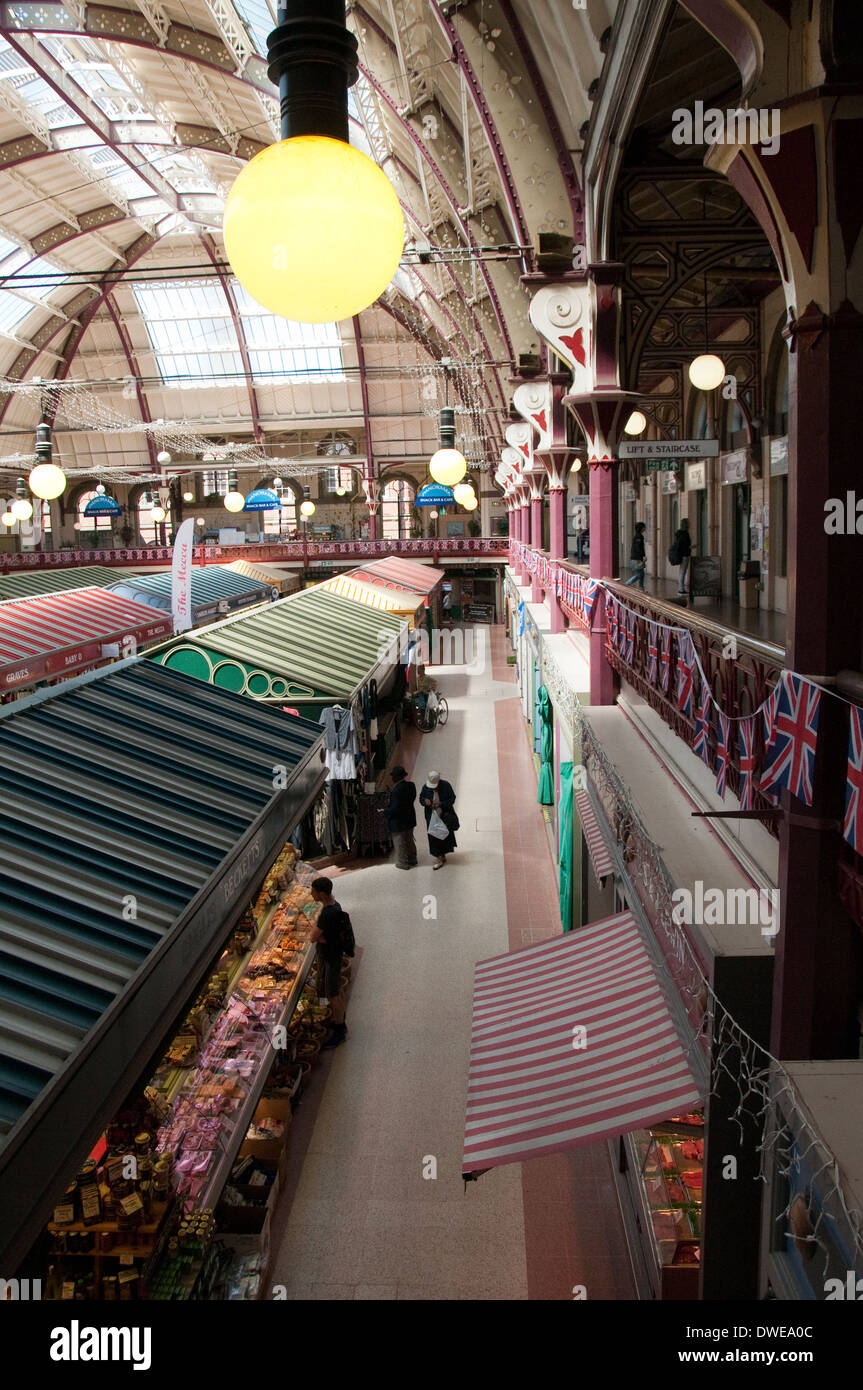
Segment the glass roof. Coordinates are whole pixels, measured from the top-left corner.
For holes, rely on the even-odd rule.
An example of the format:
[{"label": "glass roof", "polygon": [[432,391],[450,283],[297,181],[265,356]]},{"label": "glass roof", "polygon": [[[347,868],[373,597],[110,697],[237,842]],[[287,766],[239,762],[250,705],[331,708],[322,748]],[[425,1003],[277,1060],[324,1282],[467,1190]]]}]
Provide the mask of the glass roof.
[{"label": "glass roof", "polygon": [[275,28],[276,22],[274,15],[265,0],[234,0],[234,7],[243,20],[250,35],[253,39],[260,54],[266,57],[267,50],[266,39],[268,34]]},{"label": "glass roof", "polygon": [[[136,303],[144,320],[162,380],[167,383],[183,381],[185,385],[204,387],[218,385],[227,377],[243,377],[242,356],[230,305],[218,278],[209,280],[153,282],[132,288]],[[254,380],[300,379],[312,375],[317,379],[344,379],[341,345],[336,324],[305,325],[278,318],[258,306],[236,282],[232,283]]]},{"label": "glass roof", "polygon": [[[0,234],[0,331],[10,333],[32,310],[35,302],[44,301],[66,277],[47,260],[40,257],[32,258],[27,251]],[[33,280],[28,277],[46,277]],[[23,278],[17,278],[18,271]]]}]

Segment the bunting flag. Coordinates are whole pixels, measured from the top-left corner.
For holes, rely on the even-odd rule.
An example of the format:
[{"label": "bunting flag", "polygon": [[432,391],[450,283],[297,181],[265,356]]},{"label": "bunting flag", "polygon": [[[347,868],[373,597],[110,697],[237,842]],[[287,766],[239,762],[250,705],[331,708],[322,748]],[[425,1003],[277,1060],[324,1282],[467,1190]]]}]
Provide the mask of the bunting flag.
[{"label": "bunting flag", "polygon": [[724,800],[727,775],[730,762],[730,736],[731,726],[729,717],[720,711],[718,715],[718,724],[716,754],[716,790],[720,798]]},{"label": "bunting flag", "polygon": [[706,681],[702,681],[696,718],[696,730],[694,742],[694,750],[709,767],[710,760],[710,742],[709,738],[710,724],[711,691]]},{"label": "bunting flag", "polygon": [[592,620],[592,615],[597,595],[599,591],[599,584],[596,580],[587,578],[579,577],[583,596],[584,609],[587,625],[589,626]]},{"label": "bunting flag", "polygon": [[652,685],[656,685],[658,677],[658,623],[648,621],[648,678]]},{"label": "bunting flag", "polygon": [[775,719],[778,701],[785,679],[786,672],[782,672],[778,681],[763,706],[765,756],[772,751]]},{"label": "bunting flag", "polygon": [[626,612],[626,629],[625,648],[624,653],[625,659],[629,664],[633,664],[634,656],[635,620],[635,612],[629,608]]},{"label": "bunting flag", "polygon": [[692,713],[693,684],[694,676],[694,648],[690,634],[681,632],[678,636],[677,677],[677,704],[682,713],[687,717],[691,717]]},{"label": "bunting flag", "polygon": [[822,691],[818,687],[792,672],[785,672],[772,724],[772,740],[768,749],[760,784],[762,791],[776,793],[782,788],[789,790],[806,804],[811,806],[813,797],[812,780],[815,758]]},{"label": "bunting flag", "polygon": [[669,690],[670,669],[671,631],[666,627],[662,629],[661,638],[661,687],[664,693]]},{"label": "bunting flag", "polygon": [[612,646],[616,648],[618,644],[618,629],[617,600],[612,594],[606,594],[606,614],[608,638]]},{"label": "bunting flag", "polygon": [[755,753],[755,716],[751,716],[740,721],[739,726],[739,795],[741,810],[751,810],[754,789]]},{"label": "bunting flag", "polygon": [[858,854],[863,854],[863,709],[852,705],[850,709],[850,720],[845,812],[843,831],[844,837]]}]

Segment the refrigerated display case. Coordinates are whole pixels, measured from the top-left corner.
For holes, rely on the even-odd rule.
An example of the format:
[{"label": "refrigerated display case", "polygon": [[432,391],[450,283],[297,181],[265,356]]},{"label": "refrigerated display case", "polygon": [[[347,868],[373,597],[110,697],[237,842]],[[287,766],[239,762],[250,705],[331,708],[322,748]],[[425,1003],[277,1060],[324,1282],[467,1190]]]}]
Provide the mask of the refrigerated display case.
[{"label": "refrigerated display case", "polygon": [[679,1116],[648,1129],[634,1131],[621,1138],[619,1169],[626,1177],[635,1237],[641,1246],[642,1263],[653,1297],[663,1300],[698,1299],[701,1250],[704,1131],[701,1111]]}]

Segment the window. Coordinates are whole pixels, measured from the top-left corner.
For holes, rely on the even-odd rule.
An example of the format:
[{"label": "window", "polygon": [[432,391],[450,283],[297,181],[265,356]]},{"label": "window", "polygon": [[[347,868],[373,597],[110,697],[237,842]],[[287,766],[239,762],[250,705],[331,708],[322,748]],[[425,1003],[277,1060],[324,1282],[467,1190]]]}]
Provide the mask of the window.
[{"label": "window", "polygon": [[50,535],[52,531],[52,523],[50,502],[44,499],[41,504],[41,530],[43,535]]},{"label": "window", "polygon": [[[244,377],[242,356],[230,304],[219,280],[153,282],[133,287],[135,300],[144,322],[163,382],[212,387],[227,379]],[[341,345],[336,324],[300,324],[271,315],[248,296],[239,284],[231,281],[248,353],[253,380],[266,381],[312,377],[323,380],[344,379]]]},{"label": "window", "polygon": [[282,536],[297,530],[298,523],[296,498],[292,492],[285,492],[281,509],[263,513],[263,523],[262,529],[265,535]]},{"label": "window", "polygon": [[89,501],[98,495],[94,489],[85,493],[79,498],[77,510],[77,519],[80,524],[78,528],[82,531],[105,531],[110,532],[112,528],[112,518],[107,516],[85,516],[85,508]]},{"label": "window", "polygon": [[229,489],[229,470],[205,470],[202,475],[203,496],[207,497],[212,495],[225,496]]},{"label": "window", "polygon": [[405,480],[394,480],[387,483],[383,490],[381,508],[383,535],[384,539],[404,539],[409,536],[411,523],[411,508],[415,495],[415,488]]},{"label": "window", "polygon": [[0,234],[0,331],[11,334],[20,322],[32,311],[33,307],[48,298],[66,277],[44,258],[31,258],[28,252]]},{"label": "window", "polygon": [[354,490],[353,470],[351,468],[329,467],[325,471],[325,484],[327,491],[333,494],[340,488],[344,489],[346,495],[350,496]]}]

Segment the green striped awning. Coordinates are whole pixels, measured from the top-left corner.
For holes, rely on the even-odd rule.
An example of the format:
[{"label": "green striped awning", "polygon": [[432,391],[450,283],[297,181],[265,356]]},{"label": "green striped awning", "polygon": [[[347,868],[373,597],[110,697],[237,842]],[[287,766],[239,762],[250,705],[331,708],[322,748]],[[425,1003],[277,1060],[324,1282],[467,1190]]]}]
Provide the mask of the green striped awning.
[{"label": "green striped awning", "polygon": [[323,586],[315,586],[247,615],[240,615],[185,635],[151,652],[152,659],[210,684],[262,700],[346,700],[370,677],[388,646],[405,626],[404,619],[332,593]]},{"label": "green striped awning", "polygon": [[99,566],[83,566],[75,568],[68,568],[22,571],[0,576],[0,601],[45,593],[50,593],[92,586],[105,587],[119,578],[122,571]]}]

